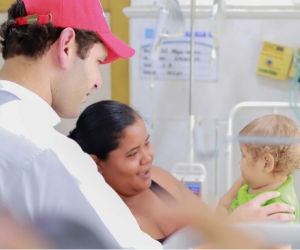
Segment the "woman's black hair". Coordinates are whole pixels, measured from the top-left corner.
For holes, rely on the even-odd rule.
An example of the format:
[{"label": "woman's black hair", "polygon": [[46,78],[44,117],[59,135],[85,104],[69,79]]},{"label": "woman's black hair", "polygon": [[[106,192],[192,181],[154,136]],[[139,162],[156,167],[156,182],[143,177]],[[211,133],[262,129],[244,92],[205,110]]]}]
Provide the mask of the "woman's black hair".
[{"label": "woman's black hair", "polygon": [[136,121],[137,117],[140,117],[137,112],[127,105],[116,101],[108,100],[95,103],[87,107],[82,113],[78,119],[75,129],[70,132],[69,137],[76,141],[81,147],[84,152],[96,155],[101,160],[106,160],[109,153],[117,148],[120,140],[124,134],[124,129],[128,126],[133,125]]}]

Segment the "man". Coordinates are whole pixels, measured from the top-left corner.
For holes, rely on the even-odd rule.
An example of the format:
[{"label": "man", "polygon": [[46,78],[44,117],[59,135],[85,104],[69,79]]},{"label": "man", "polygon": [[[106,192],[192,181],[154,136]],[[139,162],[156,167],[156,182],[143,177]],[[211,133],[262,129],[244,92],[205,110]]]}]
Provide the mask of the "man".
[{"label": "man", "polygon": [[[2,53],[5,63],[0,72],[0,205],[4,206],[16,217],[28,220],[34,220],[40,216],[61,216],[83,224],[105,239],[103,248],[162,248],[161,244],[142,232],[130,211],[117,194],[105,182],[102,176],[97,172],[97,168],[92,158],[85,154],[75,142],[54,130],[54,126],[61,121],[59,117],[72,118],[79,116],[80,107],[92,90],[101,87],[101,78],[98,68],[99,63],[109,63],[120,57],[129,58],[134,54],[134,50],[115,37],[109,30],[102,8],[98,0],[17,0],[8,11],[8,20],[1,25],[0,33],[2,48]],[[192,220],[196,226],[200,225],[205,233],[223,241],[233,239],[223,234],[227,228],[216,221],[209,211],[200,211],[208,221]],[[236,213],[238,218],[246,215],[250,218],[260,207],[249,206],[244,212]],[[227,235],[236,235],[233,231],[227,230]],[[198,209],[192,203],[190,209]],[[240,242],[244,242],[243,237],[239,237]],[[283,212],[289,209],[281,207]],[[268,215],[262,213],[261,217]]]},{"label": "man", "polygon": [[5,62],[0,74],[0,203],[7,208],[16,216],[34,221],[38,216],[62,216],[84,224],[100,235],[112,236],[110,248],[126,247],[141,248],[161,248],[161,244],[142,232],[130,211],[116,193],[104,181],[92,159],[82,151],[76,143],[54,130],[53,126],[60,122],[60,118],[74,118],[80,114],[80,107],[92,90],[101,87],[101,77],[98,67],[100,63],[109,63],[121,57],[128,58],[134,54],[134,50],[113,35],[110,31],[99,0],[17,0],[8,11],[8,19],[1,27],[2,54]]}]

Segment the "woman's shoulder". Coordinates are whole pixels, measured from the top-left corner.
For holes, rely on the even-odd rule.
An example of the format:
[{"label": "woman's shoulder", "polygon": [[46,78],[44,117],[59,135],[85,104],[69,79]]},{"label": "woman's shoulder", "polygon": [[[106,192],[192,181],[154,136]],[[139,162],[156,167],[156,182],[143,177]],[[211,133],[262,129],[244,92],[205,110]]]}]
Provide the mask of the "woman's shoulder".
[{"label": "woman's shoulder", "polygon": [[152,170],[152,180],[156,182],[157,184],[163,188],[173,196],[177,199],[180,199],[182,194],[180,190],[182,185],[182,183],[178,180],[169,172],[159,167],[153,166],[151,172]]},{"label": "woman's shoulder", "polygon": [[168,177],[166,178],[172,177],[171,173],[161,168],[156,166],[152,166],[152,170],[151,168],[152,174],[157,175],[164,175],[164,177]]},{"label": "woman's shoulder", "polygon": [[172,184],[176,183],[177,179],[169,172],[161,168],[156,166],[152,166],[152,170],[151,168],[152,174],[152,179],[159,184],[162,182],[166,183],[167,182],[169,184],[174,183]]}]

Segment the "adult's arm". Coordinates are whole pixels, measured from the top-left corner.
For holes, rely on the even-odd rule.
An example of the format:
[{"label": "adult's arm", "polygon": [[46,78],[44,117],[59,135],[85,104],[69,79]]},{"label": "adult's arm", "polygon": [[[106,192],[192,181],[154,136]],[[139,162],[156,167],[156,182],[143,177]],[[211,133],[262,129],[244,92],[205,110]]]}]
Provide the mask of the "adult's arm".
[{"label": "adult's arm", "polygon": [[152,177],[155,181],[178,199],[179,203],[177,207],[172,204],[172,210],[177,209],[178,215],[184,218],[187,226],[190,226],[201,232],[202,235],[216,248],[265,248],[261,243],[235,228],[231,227],[226,223],[218,218],[207,205],[180,182],[169,173],[167,171],[154,167],[152,173]]},{"label": "adult's arm", "polygon": [[[254,199],[236,209],[232,214],[227,217],[227,220],[220,220],[201,199],[197,197],[179,181],[168,172],[162,169],[154,167],[153,170],[153,179],[160,185],[175,196],[179,201],[179,216],[183,216],[186,221],[186,225],[191,226],[201,232],[207,239],[210,243],[201,246],[205,248],[208,246],[215,248],[269,248],[269,246],[263,246],[260,242],[237,229],[229,226],[227,222],[240,222],[260,220],[269,221],[284,221],[293,220],[294,216],[291,214],[286,214],[283,212],[292,212],[293,208],[289,205],[281,203],[275,203],[264,207],[260,207],[263,203],[278,196],[278,192],[270,192],[261,194]],[[174,209],[174,203],[172,207]]]},{"label": "adult's arm", "polygon": [[240,206],[236,209],[228,216],[227,221],[231,223],[249,222],[260,221],[269,221],[284,222],[291,221],[295,220],[295,214],[289,214],[294,212],[294,207],[288,204],[281,203],[279,202],[271,204],[266,206],[261,206],[266,202],[271,199],[279,197],[280,193],[276,191],[266,192],[259,195],[250,201]]},{"label": "adult's arm", "polygon": [[244,180],[241,176],[234,184],[230,190],[222,197],[216,210],[216,213],[219,217],[224,219],[231,223],[253,222],[258,221],[273,221],[280,222],[293,221],[296,217],[292,214],[288,214],[294,212],[294,208],[290,205],[283,203],[278,202],[265,206],[261,206],[269,200],[276,198],[280,196],[280,192],[266,192],[259,195],[250,201],[240,206],[236,209],[230,214],[230,207],[233,200],[238,194],[238,189],[244,184]]}]

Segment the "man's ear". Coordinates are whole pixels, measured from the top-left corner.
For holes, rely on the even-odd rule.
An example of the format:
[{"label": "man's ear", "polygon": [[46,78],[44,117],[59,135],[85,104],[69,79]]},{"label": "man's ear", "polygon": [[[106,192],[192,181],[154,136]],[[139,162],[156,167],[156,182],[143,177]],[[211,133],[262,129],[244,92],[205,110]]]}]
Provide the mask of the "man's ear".
[{"label": "man's ear", "polygon": [[66,28],[61,32],[60,36],[57,41],[58,55],[61,68],[66,69],[67,69],[72,61],[77,55],[77,46],[75,38],[75,31],[71,28]]},{"label": "man's ear", "polygon": [[90,154],[91,157],[95,162],[97,166],[98,170],[99,173],[103,174],[103,169],[102,162],[96,155],[92,154]]},{"label": "man's ear", "polygon": [[265,153],[263,157],[264,161],[264,170],[262,170],[266,173],[269,173],[273,171],[275,162],[274,163],[274,158],[272,154],[268,153],[266,155]]}]

